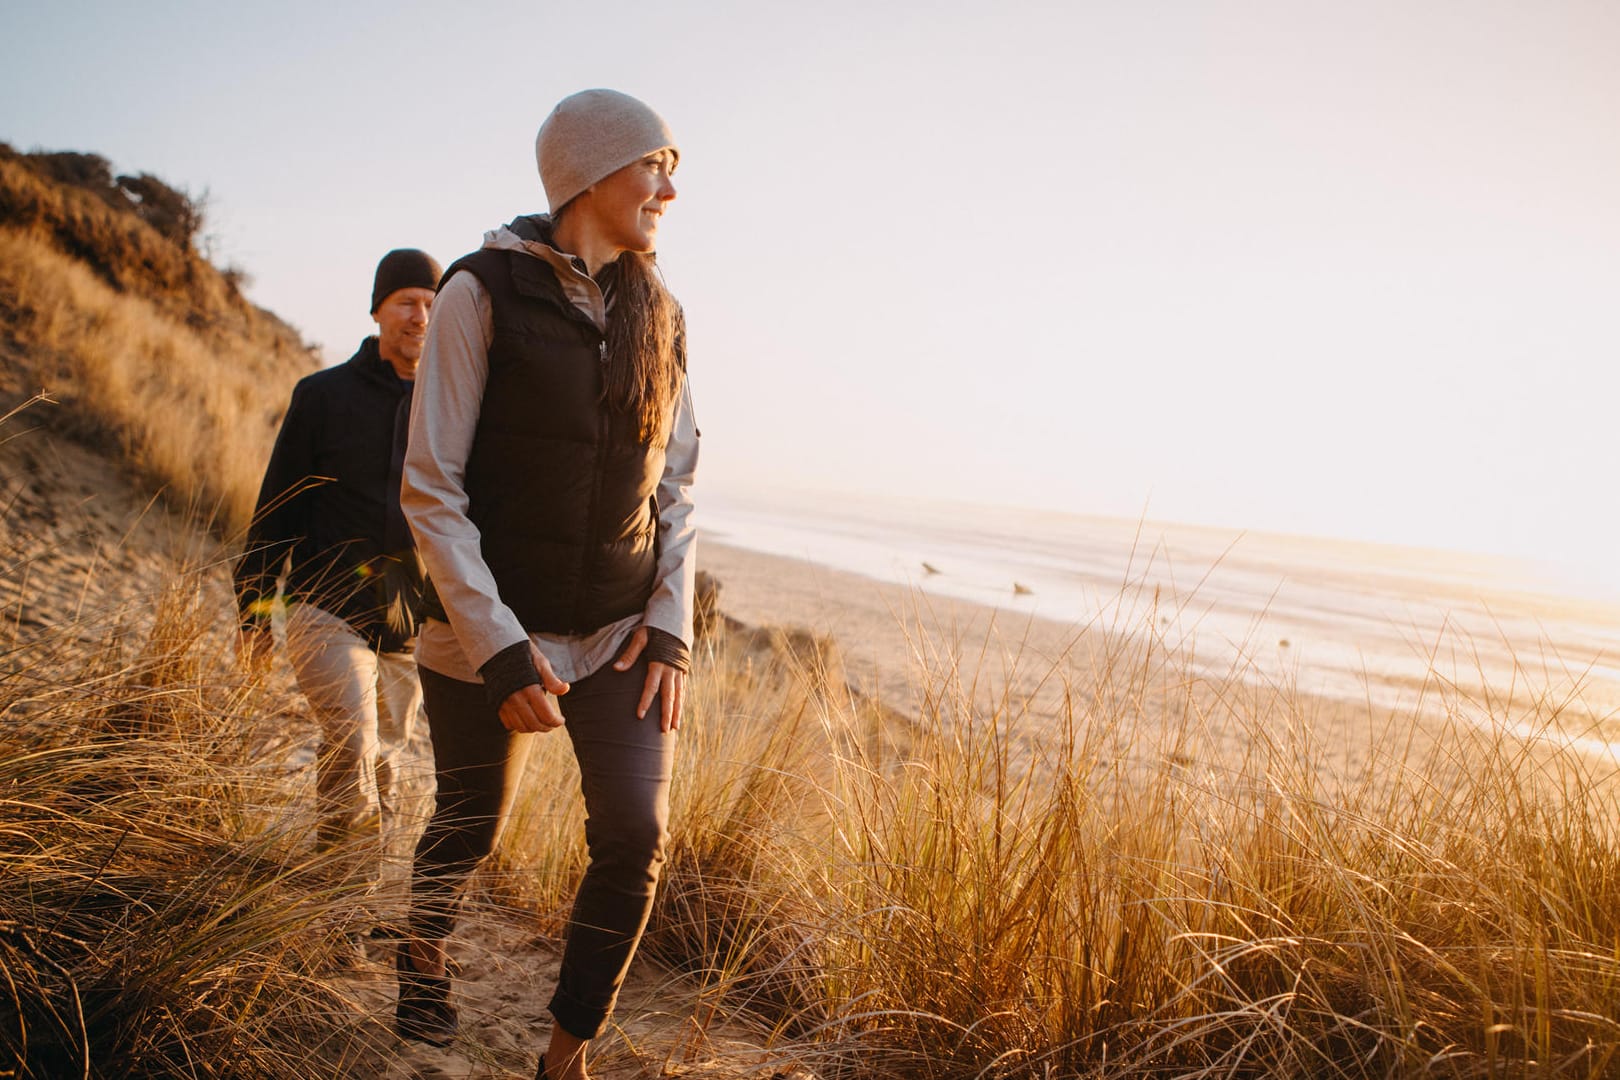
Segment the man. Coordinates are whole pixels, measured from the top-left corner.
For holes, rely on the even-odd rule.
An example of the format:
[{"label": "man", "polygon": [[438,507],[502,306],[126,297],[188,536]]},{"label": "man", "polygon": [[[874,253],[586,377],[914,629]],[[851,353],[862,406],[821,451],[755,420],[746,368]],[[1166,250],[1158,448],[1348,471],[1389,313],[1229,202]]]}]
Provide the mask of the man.
[{"label": "man", "polygon": [[[319,841],[327,846],[353,836],[379,839],[378,856],[398,833],[400,755],[411,737],[421,695],[411,654],[420,612],[423,571],[398,501],[414,378],[442,268],[422,250],[398,249],[384,255],[375,273],[371,313],[379,328],[346,363],[309,375],[294,388],[259,494],[255,517],[234,576],[241,619],[241,653],[251,665],[267,662],[272,645],[270,617],[283,578],[289,662],[322,730],[317,772]],[[374,884],[381,865],[369,864],[362,870]]]}]

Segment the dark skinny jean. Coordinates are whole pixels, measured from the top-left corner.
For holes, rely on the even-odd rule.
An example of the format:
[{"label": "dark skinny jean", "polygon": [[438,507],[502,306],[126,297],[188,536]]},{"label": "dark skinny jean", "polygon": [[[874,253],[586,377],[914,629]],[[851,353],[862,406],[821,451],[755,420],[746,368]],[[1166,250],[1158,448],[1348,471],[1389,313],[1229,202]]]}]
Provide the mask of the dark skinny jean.
[{"label": "dark skinny jean", "polygon": [[[634,714],[648,671],[643,659],[623,673],[607,667],[575,683],[559,700],[580,772],[587,814],[586,833],[589,863],[572,910],[558,984],[548,1008],[559,1025],[575,1037],[595,1038],[605,1026],[648,918],[665,851],[675,734],[659,732],[657,699],[641,720]],[[453,928],[460,886],[493,846],[501,818],[515,790],[523,760],[515,736],[500,723],[497,708],[484,702],[483,687],[419,668],[437,773],[436,810],[417,846],[412,879],[411,933],[419,939],[442,940]]]}]

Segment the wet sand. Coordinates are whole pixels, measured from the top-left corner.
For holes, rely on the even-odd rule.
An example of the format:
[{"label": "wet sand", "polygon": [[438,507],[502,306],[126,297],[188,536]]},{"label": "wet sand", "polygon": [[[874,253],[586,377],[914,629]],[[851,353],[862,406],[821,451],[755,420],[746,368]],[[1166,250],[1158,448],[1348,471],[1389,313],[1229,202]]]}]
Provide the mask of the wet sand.
[{"label": "wet sand", "polygon": [[[1612,770],[1616,762],[1603,736],[1614,719],[1606,693],[1587,700],[1568,666],[1554,658],[1544,637],[1549,621],[1530,616],[1498,622],[1497,650],[1522,658],[1502,683],[1486,677],[1465,651],[1392,677],[1364,674],[1360,682],[1339,680],[1332,695],[1295,663],[1254,664],[1238,649],[1201,655],[1176,624],[1182,613],[1170,595],[1138,606],[1133,614],[1101,611],[1086,624],[1059,621],[935,594],[798,559],[750,550],[705,536],[700,543],[699,566],[721,580],[721,610],[746,624],[801,626],[836,640],[849,684],[908,716],[937,712],[1015,715],[1020,739],[1033,749],[1060,735],[1067,720],[1108,726],[1139,755],[1170,754],[1219,774],[1236,772],[1256,753],[1256,740],[1293,740],[1335,784],[1352,784],[1393,762],[1409,764],[1457,753],[1450,735],[1529,740],[1548,753],[1571,744],[1596,767]],[[1278,630],[1262,623],[1254,648],[1279,649]]]}]

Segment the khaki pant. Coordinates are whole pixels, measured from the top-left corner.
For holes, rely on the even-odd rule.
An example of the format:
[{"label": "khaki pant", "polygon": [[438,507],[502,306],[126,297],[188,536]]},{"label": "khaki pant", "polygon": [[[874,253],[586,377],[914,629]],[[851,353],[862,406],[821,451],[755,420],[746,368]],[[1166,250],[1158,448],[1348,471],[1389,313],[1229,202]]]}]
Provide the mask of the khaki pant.
[{"label": "khaki pant", "polygon": [[355,837],[376,838],[377,859],[363,870],[375,883],[384,853],[396,847],[403,822],[401,772],[422,698],[413,657],[407,653],[379,653],[342,619],[313,605],[302,604],[291,607],[286,626],[289,660],[322,732],[317,769],[318,836],[324,845]]}]

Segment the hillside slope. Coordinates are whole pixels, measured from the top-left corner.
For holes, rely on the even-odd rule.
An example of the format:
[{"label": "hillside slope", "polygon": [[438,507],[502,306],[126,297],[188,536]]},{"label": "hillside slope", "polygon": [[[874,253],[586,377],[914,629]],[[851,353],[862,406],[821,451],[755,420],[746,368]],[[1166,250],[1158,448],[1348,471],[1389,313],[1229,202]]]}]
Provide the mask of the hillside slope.
[{"label": "hillside slope", "polygon": [[195,250],[203,212],[192,198],[149,175],[115,176],[106,160],[92,154],[56,153],[21,154],[0,143],[0,414],[42,392],[55,402],[30,409],[32,418],[129,472],[146,492],[161,491],[165,500],[227,537],[245,526],[279,418],[293,383],[316,367],[315,356],[288,324],[244,299],[238,286],[240,273],[219,271]]}]

